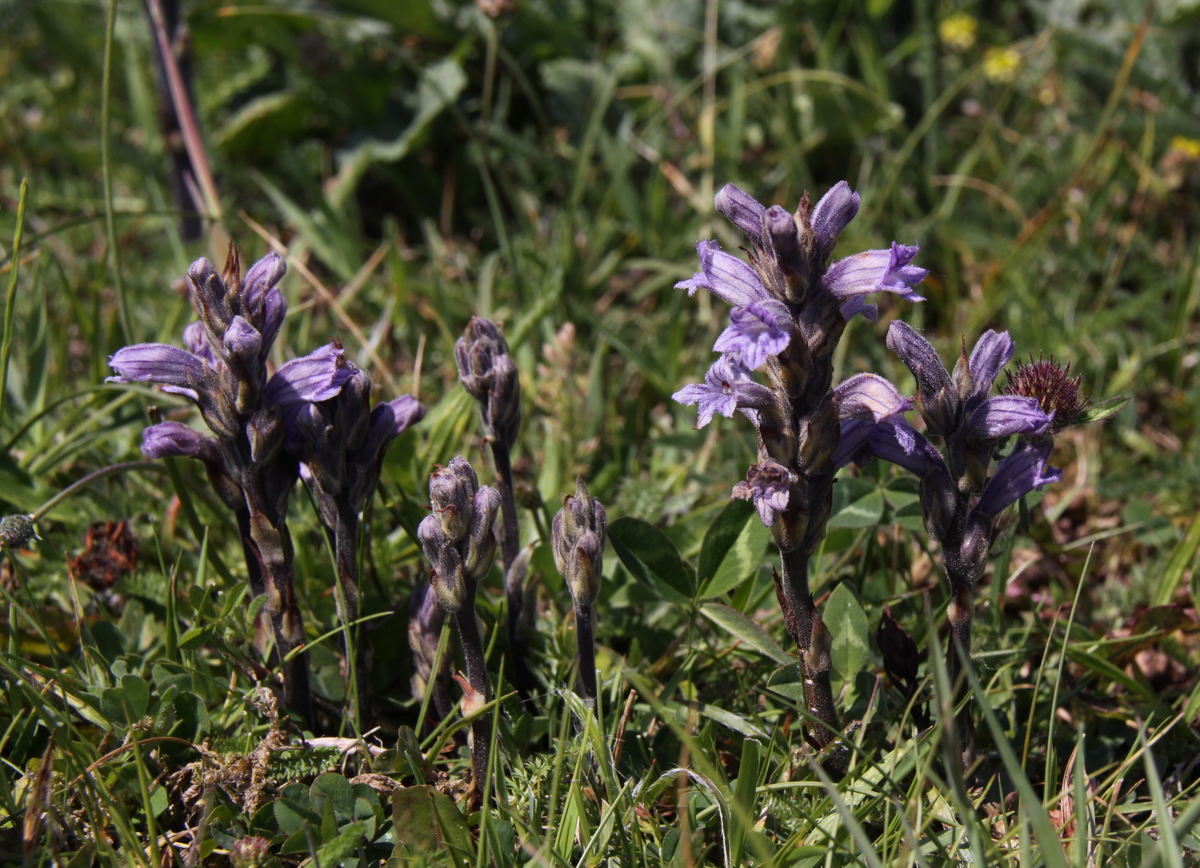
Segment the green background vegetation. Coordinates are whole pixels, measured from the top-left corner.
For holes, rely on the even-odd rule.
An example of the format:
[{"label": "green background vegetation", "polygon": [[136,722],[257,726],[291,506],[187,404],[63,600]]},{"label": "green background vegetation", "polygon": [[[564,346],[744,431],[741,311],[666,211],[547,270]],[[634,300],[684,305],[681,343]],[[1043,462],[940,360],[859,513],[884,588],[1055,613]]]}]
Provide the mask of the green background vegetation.
[{"label": "green background vegetation", "polygon": [[[108,354],[133,341],[175,342],[192,316],[180,277],[198,255],[221,262],[230,236],[249,262],[281,243],[290,257],[282,359],[339,337],[388,398],[416,391],[430,414],[391,448],[368,524],[365,581],[382,752],[271,749],[288,729],[257,690],[236,528],[209,493],[200,468],[181,461],[183,514],[168,476],[145,469],[110,477],[55,507],[40,525],[41,541],[4,557],[0,692],[0,861],[13,864],[222,864],[237,837],[262,834],[287,863],[361,865],[388,858],[451,864],[775,864],[1194,864],[1197,857],[1197,594],[1200,313],[1200,6],[1190,1],[1047,0],[1043,2],[635,0],[185,2],[198,113],[223,217],[194,240],[182,236],[150,31],[141,2],[117,2],[112,42],[106,43],[109,4],[95,0],[2,0],[0,29],[0,286],[9,286],[20,182],[29,179],[20,267],[5,321],[0,490],[4,513],[29,512],[84,473],[136,457],[148,405],[186,420],[186,405],[150,389],[103,385]],[[898,241],[921,244],[925,304],[883,299],[879,324],[856,321],[842,344],[840,376],[876,370],[911,392],[911,378],[882,342],[893,317],[924,328],[948,357],[988,327],[1010,329],[1020,354],[1068,359],[1095,400],[1123,393],[1135,399],[1108,423],[1061,434],[1053,462],[1065,476],[997,546],[975,624],[982,768],[966,784],[947,772],[938,728],[918,736],[911,707],[885,682],[874,632],[886,605],[922,648],[937,641],[946,598],[920,529],[915,482],[879,465],[845,474],[814,584],[833,635],[843,711],[862,720],[851,776],[832,789],[799,756],[798,686],[773,594],[763,529],[727,496],[754,457],[751,426],[722,418],[704,430],[669,395],[707,370],[723,307],[671,288],[696,269],[694,242],[714,236],[730,251],[745,242],[711,209],[712,193],[727,181],[786,207],[846,178],[864,203],[834,256]],[[413,536],[432,466],[463,453],[489,478],[473,406],[456,382],[452,345],[472,313],[502,321],[522,375],[525,420],[516,454],[532,541],[582,472],[610,514],[655,524],[688,564],[635,578],[610,549],[597,610],[602,717],[577,731],[570,602],[544,545],[533,559],[540,578],[533,667],[546,688],[535,716],[508,698],[496,738],[498,808],[464,817],[426,782],[452,793],[469,766],[458,715],[431,731],[409,689],[406,600],[423,566]],[[295,497],[291,519],[309,638],[315,689],[330,721],[343,701],[329,552],[308,498]],[[136,570],[77,558],[109,538],[92,523],[124,521],[140,543]],[[479,609],[493,641],[502,601],[495,572]],[[936,666],[927,667],[924,697],[944,720]],[[112,47],[105,158],[105,45]],[[206,545],[233,575],[223,579],[201,553]],[[488,662],[501,672],[503,637]]]}]

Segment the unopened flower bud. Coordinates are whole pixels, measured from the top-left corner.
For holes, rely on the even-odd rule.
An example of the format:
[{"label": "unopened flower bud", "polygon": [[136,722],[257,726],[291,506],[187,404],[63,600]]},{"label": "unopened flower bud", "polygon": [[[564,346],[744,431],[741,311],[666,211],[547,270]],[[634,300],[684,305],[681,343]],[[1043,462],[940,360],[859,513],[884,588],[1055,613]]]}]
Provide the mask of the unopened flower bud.
[{"label": "unopened flower bud", "polygon": [[496,548],[493,526],[500,503],[499,492],[488,486],[478,487],[477,477],[467,461],[458,455],[447,466],[434,473],[429,483],[433,513],[422,520],[418,528],[418,536],[425,554],[432,566],[431,582],[443,607],[449,612],[457,612],[473,603],[476,584],[491,568]]},{"label": "unopened flower bud", "polygon": [[496,516],[500,508],[501,499],[498,491],[490,486],[482,486],[473,498],[472,512],[463,563],[464,569],[476,579],[482,578],[490,570],[496,549],[496,540],[493,532]]},{"label": "unopened flower bud", "polygon": [[508,346],[496,324],[481,317],[472,317],[463,336],[456,341],[455,352],[460,381],[466,389],[480,404],[485,431],[489,439],[511,446],[515,441],[520,419],[520,383],[517,369],[509,354]]},{"label": "unopened flower bud", "polygon": [[958,495],[955,487],[945,472],[939,468],[934,468],[920,483],[920,498],[926,530],[930,537],[938,542],[946,539],[951,532],[958,508],[957,501]]},{"label": "unopened flower bud", "polygon": [[202,257],[191,264],[186,274],[186,280],[192,297],[210,337],[210,343],[215,344],[224,334],[230,323],[232,316],[226,297],[226,286],[208,259]]},{"label": "unopened flower bud", "polygon": [[552,526],[552,549],[556,566],[564,578],[577,607],[589,605],[596,597],[602,572],[602,558],[607,526],[605,509],[598,499],[590,497],[582,476],[578,476],[575,494],[565,497],[563,507],[555,516]]},{"label": "unopened flower bud", "polygon": [[447,467],[441,467],[431,476],[430,487],[431,509],[440,522],[444,534],[455,544],[465,539],[470,531],[470,523],[474,508],[473,501],[479,488],[477,476],[468,462],[460,456],[455,456]]}]

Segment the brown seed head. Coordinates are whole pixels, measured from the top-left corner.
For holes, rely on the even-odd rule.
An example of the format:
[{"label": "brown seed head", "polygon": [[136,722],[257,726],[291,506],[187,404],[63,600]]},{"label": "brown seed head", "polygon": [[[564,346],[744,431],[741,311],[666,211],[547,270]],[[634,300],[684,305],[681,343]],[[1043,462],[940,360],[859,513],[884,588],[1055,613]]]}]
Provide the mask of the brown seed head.
[{"label": "brown seed head", "polygon": [[1051,356],[1017,364],[1016,371],[1006,371],[1007,383],[1003,390],[1005,394],[1035,398],[1045,412],[1055,414],[1049,433],[1056,433],[1072,423],[1077,416],[1088,406],[1089,400],[1080,391],[1082,375],[1070,376],[1070,362],[1062,366]]}]

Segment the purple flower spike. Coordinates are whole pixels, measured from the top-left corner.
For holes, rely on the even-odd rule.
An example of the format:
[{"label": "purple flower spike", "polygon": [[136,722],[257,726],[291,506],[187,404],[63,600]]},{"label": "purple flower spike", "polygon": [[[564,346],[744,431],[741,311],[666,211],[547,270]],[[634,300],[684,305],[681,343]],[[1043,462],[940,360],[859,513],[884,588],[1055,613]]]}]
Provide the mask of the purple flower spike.
[{"label": "purple flower spike", "polygon": [[703,240],[697,246],[701,261],[701,272],[697,272],[691,279],[677,283],[675,288],[686,288],[692,296],[698,288],[704,288],[733,306],[741,306],[771,298],[754,268],[738,258],[722,252],[715,241]]},{"label": "purple flower spike", "polygon": [[860,198],[858,194],[852,191],[847,181],[840,181],[825,194],[812,211],[811,220],[812,229],[821,247],[822,263],[830,255],[840,234],[854,218],[859,210]]},{"label": "purple flower spike", "polygon": [[288,407],[304,402],[320,402],[336,396],[355,370],[346,363],[342,348],[334,344],[327,344],[307,356],[292,360],[281,366],[267,384],[264,397],[267,404]]},{"label": "purple flower spike", "polygon": [[717,412],[728,418],[738,409],[758,409],[770,406],[774,399],[771,390],[753,381],[749,371],[733,356],[723,355],[710,368],[706,375],[704,384],[693,384],[686,386],[673,395],[673,400],[685,405],[699,404],[699,416],[696,428],[701,428],[708,424]]},{"label": "purple flower spike", "polygon": [[762,462],[750,466],[746,479],[736,484],[732,492],[732,498],[752,501],[763,524],[768,527],[773,525],[778,514],[786,510],[789,502],[790,487],[797,477],[788,468],[769,458]]},{"label": "purple flower spike", "polygon": [[220,450],[216,440],[199,432],[184,424],[172,421],[168,421],[153,425],[144,429],[141,450],[148,459],[155,459],[165,457],[193,457],[209,462],[220,462]]},{"label": "purple flower spike", "polygon": [[993,476],[988,482],[975,508],[975,512],[993,518],[1020,498],[1045,484],[1060,481],[1062,472],[1047,465],[1052,447],[1051,442],[1037,443],[1021,442],[1011,455],[1000,461]]},{"label": "purple flower spike", "polygon": [[868,250],[839,261],[829,268],[824,277],[826,287],[835,297],[844,298],[881,291],[893,292],[910,301],[924,301],[923,297],[913,291],[912,287],[921,282],[928,274],[927,270],[909,264],[920,250],[917,246],[907,246],[893,242],[889,250]]},{"label": "purple flower spike", "polygon": [[161,344],[140,344],[123,348],[110,357],[109,364],[118,373],[118,377],[108,377],[106,382],[149,382],[178,387],[194,391],[205,379],[207,369],[204,361],[195,355],[177,347]]},{"label": "purple flower spike", "polygon": [[974,396],[986,397],[1000,371],[1011,359],[1014,353],[1014,344],[1008,332],[997,332],[990,330],[979,337],[969,361],[969,368],[974,384]]},{"label": "purple flower spike", "polygon": [[749,194],[732,184],[726,184],[715,196],[715,209],[732,222],[747,235],[755,246],[762,247],[763,220],[766,212],[766,208]]},{"label": "purple flower spike", "polygon": [[1054,415],[1045,413],[1034,398],[1014,396],[997,396],[984,401],[971,413],[966,422],[968,436],[982,440],[997,439],[1015,434],[1038,436],[1047,432]]},{"label": "purple flower spike", "polygon": [[850,378],[834,389],[834,398],[838,406],[839,418],[843,420],[853,419],[874,422],[879,422],[889,417],[912,409],[911,402],[900,394],[894,385],[882,377],[867,372]]},{"label": "purple flower spike", "polygon": [[783,352],[789,344],[793,327],[791,318],[784,304],[775,301],[753,302],[743,307],[735,307],[730,313],[731,324],[718,338],[713,347],[714,351],[725,353],[739,353],[746,368],[753,370],[763,365],[768,355],[777,355]]}]

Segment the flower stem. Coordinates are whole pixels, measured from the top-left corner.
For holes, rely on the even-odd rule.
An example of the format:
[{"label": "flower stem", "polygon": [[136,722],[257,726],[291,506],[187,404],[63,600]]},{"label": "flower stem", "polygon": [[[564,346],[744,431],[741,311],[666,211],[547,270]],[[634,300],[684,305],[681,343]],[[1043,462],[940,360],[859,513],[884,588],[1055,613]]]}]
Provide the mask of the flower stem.
[{"label": "flower stem", "polygon": [[347,495],[338,498],[337,512],[338,518],[337,525],[333,532],[336,566],[337,596],[338,613],[343,625],[346,664],[349,670],[349,691],[352,718],[359,735],[373,726],[369,687],[369,661],[368,646],[355,624],[360,614],[358,563],[359,516],[350,507]]},{"label": "flower stem", "polygon": [[575,611],[580,679],[586,703],[591,710],[595,712],[598,693],[595,657],[594,632],[594,612],[591,602],[582,605],[576,604]]},{"label": "flower stem", "polygon": [[[474,587],[466,598],[470,603],[455,614],[466,666],[468,684],[483,702],[490,700],[490,686],[486,669],[484,650],[476,619],[474,604]],[[476,803],[483,800],[490,752],[491,714],[487,713],[479,716],[471,725],[471,742],[474,794]]]},{"label": "flower stem", "polygon": [[518,554],[520,546],[520,533],[510,454],[508,444],[499,440],[493,440],[490,445],[497,472],[497,488],[500,494],[502,519],[501,552],[505,581],[507,635],[515,677],[515,685],[519,695],[529,711],[534,714],[537,710],[532,698],[537,689],[528,665],[527,640],[521,625],[521,619],[524,600],[524,583],[509,582],[509,572]]}]

